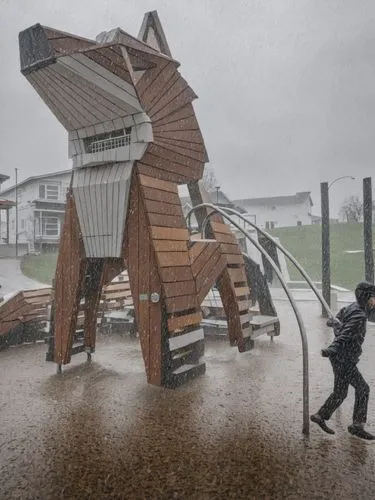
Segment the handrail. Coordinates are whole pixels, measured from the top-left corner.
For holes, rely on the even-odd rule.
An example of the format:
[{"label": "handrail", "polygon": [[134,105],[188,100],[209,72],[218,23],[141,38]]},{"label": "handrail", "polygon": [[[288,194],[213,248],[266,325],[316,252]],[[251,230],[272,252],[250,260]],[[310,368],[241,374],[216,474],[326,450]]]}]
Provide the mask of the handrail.
[{"label": "handrail", "polygon": [[[210,208],[213,210],[209,215],[215,213],[219,213],[239,230],[243,233],[246,238],[250,240],[266,259],[270,264],[275,272],[290,302],[295,315],[299,327],[302,344],[303,372],[303,426],[302,431],[304,435],[309,435],[309,379],[308,356],[308,344],[306,332],[304,324],[296,303],[280,271],[275,263],[264,248],[232,219],[228,214],[221,209],[211,204],[203,203],[192,208],[185,217],[190,219],[188,225],[190,229],[190,222],[191,213],[200,208]],[[202,237],[205,237],[204,231],[206,226],[202,227]]]},{"label": "handrail", "polygon": [[[252,222],[247,219],[241,214],[235,210],[230,208],[225,207],[224,211],[229,212],[237,216],[242,220],[246,222],[269,240],[273,242],[278,249],[289,259],[298,270],[305,279],[310,286],[319,301],[326,311],[329,318],[333,319],[335,317],[332,311],[327,303],[309,276],[303,268],[290,252],[287,250],[279,243],[268,233]],[[202,234],[204,234],[207,223],[211,213],[209,213],[205,218],[202,224]],[[212,204],[204,204],[202,205],[198,205],[194,208],[199,208],[204,206],[208,208],[212,208],[216,206]],[[189,222],[189,230],[190,226],[191,213],[188,220]],[[190,214],[188,212],[187,216]]]}]

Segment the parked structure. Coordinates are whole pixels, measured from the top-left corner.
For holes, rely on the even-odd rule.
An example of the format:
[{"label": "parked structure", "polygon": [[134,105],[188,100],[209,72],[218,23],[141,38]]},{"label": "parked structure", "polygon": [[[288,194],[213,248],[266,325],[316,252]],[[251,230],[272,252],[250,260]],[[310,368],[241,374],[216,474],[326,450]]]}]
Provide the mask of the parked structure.
[{"label": "parked structure", "polygon": [[9,243],[13,245],[16,241],[16,191],[18,200],[18,243],[27,246],[28,251],[41,251],[58,246],[66,205],[66,194],[71,178],[72,172],[71,169],[37,176],[32,176],[2,191],[0,197],[5,197],[10,200],[13,208],[9,210]]},{"label": "parked structure", "polygon": [[263,228],[270,229],[280,227],[310,225],[313,221],[313,217],[311,212],[313,203],[309,192],[300,192],[293,195],[257,198],[237,199],[232,202],[238,205],[247,213],[255,214],[256,224]]}]

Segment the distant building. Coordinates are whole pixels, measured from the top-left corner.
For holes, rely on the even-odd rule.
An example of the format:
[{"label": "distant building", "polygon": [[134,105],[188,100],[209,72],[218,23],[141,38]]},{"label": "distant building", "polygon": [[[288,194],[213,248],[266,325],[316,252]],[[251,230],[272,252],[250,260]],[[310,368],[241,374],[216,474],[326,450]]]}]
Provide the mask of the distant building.
[{"label": "distant building", "polygon": [[232,202],[241,207],[245,212],[254,216],[256,220],[256,224],[262,228],[270,229],[280,227],[309,225],[313,223],[312,209],[313,203],[309,192],[300,192],[293,195],[257,198],[237,199]]},{"label": "distant building", "polygon": [[66,195],[71,179],[72,169],[30,177],[18,183],[17,188],[15,185],[3,190],[0,194],[0,198],[5,197],[13,204],[9,212],[9,243],[13,245],[16,241],[16,211],[15,206],[17,189],[18,204],[18,244],[28,245],[28,251],[42,250],[58,246],[66,205]]},{"label": "distant building", "polygon": [[[9,234],[10,228],[9,215],[10,211],[16,204],[10,200],[0,197],[0,244],[9,243]],[[0,190],[2,184],[7,181],[10,177],[4,174],[0,174]]]}]

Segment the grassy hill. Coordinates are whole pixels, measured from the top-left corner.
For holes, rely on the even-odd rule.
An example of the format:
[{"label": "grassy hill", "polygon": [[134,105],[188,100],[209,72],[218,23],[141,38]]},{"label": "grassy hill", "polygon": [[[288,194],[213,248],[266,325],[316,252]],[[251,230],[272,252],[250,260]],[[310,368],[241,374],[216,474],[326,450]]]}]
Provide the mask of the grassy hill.
[{"label": "grassy hill", "polygon": [[[363,224],[331,224],[331,265],[332,283],[341,286],[352,289],[358,281],[364,278],[364,258],[363,253],[353,254],[344,253],[345,250],[358,250],[363,249]],[[306,270],[312,279],[321,282],[321,225],[316,225],[282,228],[273,230],[272,234],[279,237],[282,244],[290,251]],[[45,283],[51,283],[55,270],[57,254],[45,254],[43,255],[26,257],[23,262],[23,273],[30,277]],[[298,280],[302,279],[299,274],[292,265],[288,265],[291,279]]]},{"label": "grassy hill", "polygon": [[[331,282],[336,285],[342,286],[351,289],[361,280],[364,279],[364,253],[350,254],[344,252],[347,250],[363,250],[363,227],[362,223],[348,224],[332,224],[330,230],[331,262]],[[279,237],[281,242],[285,248],[287,248],[306,270],[313,280],[321,281],[321,225],[307,226],[282,228],[273,230],[272,234]],[[292,266],[288,264],[291,279],[301,280],[299,272]]]}]

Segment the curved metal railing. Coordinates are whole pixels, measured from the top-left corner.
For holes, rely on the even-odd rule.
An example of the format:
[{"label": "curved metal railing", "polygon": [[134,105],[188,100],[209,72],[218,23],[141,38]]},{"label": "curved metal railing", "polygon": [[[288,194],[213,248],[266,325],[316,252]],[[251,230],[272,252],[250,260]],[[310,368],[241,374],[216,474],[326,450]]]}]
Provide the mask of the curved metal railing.
[{"label": "curved metal railing", "polygon": [[[211,208],[212,212],[206,217],[205,222],[209,216],[215,213],[219,213],[241,232],[258,250],[267,260],[275,272],[290,302],[296,318],[300,333],[302,346],[303,376],[303,426],[302,430],[303,434],[308,435],[309,433],[309,379],[308,356],[308,342],[305,328],[302,317],[299,311],[296,303],[278,267],[272,258],[268,255],[267,251],[236,222],[223,210],[209,203],[203,203],[192,208],[186,216],[190,230],[190,222],[191,214],[196,210],[202,208]],[[202,236],[204,239],[207,222],[202,226]]]}]

